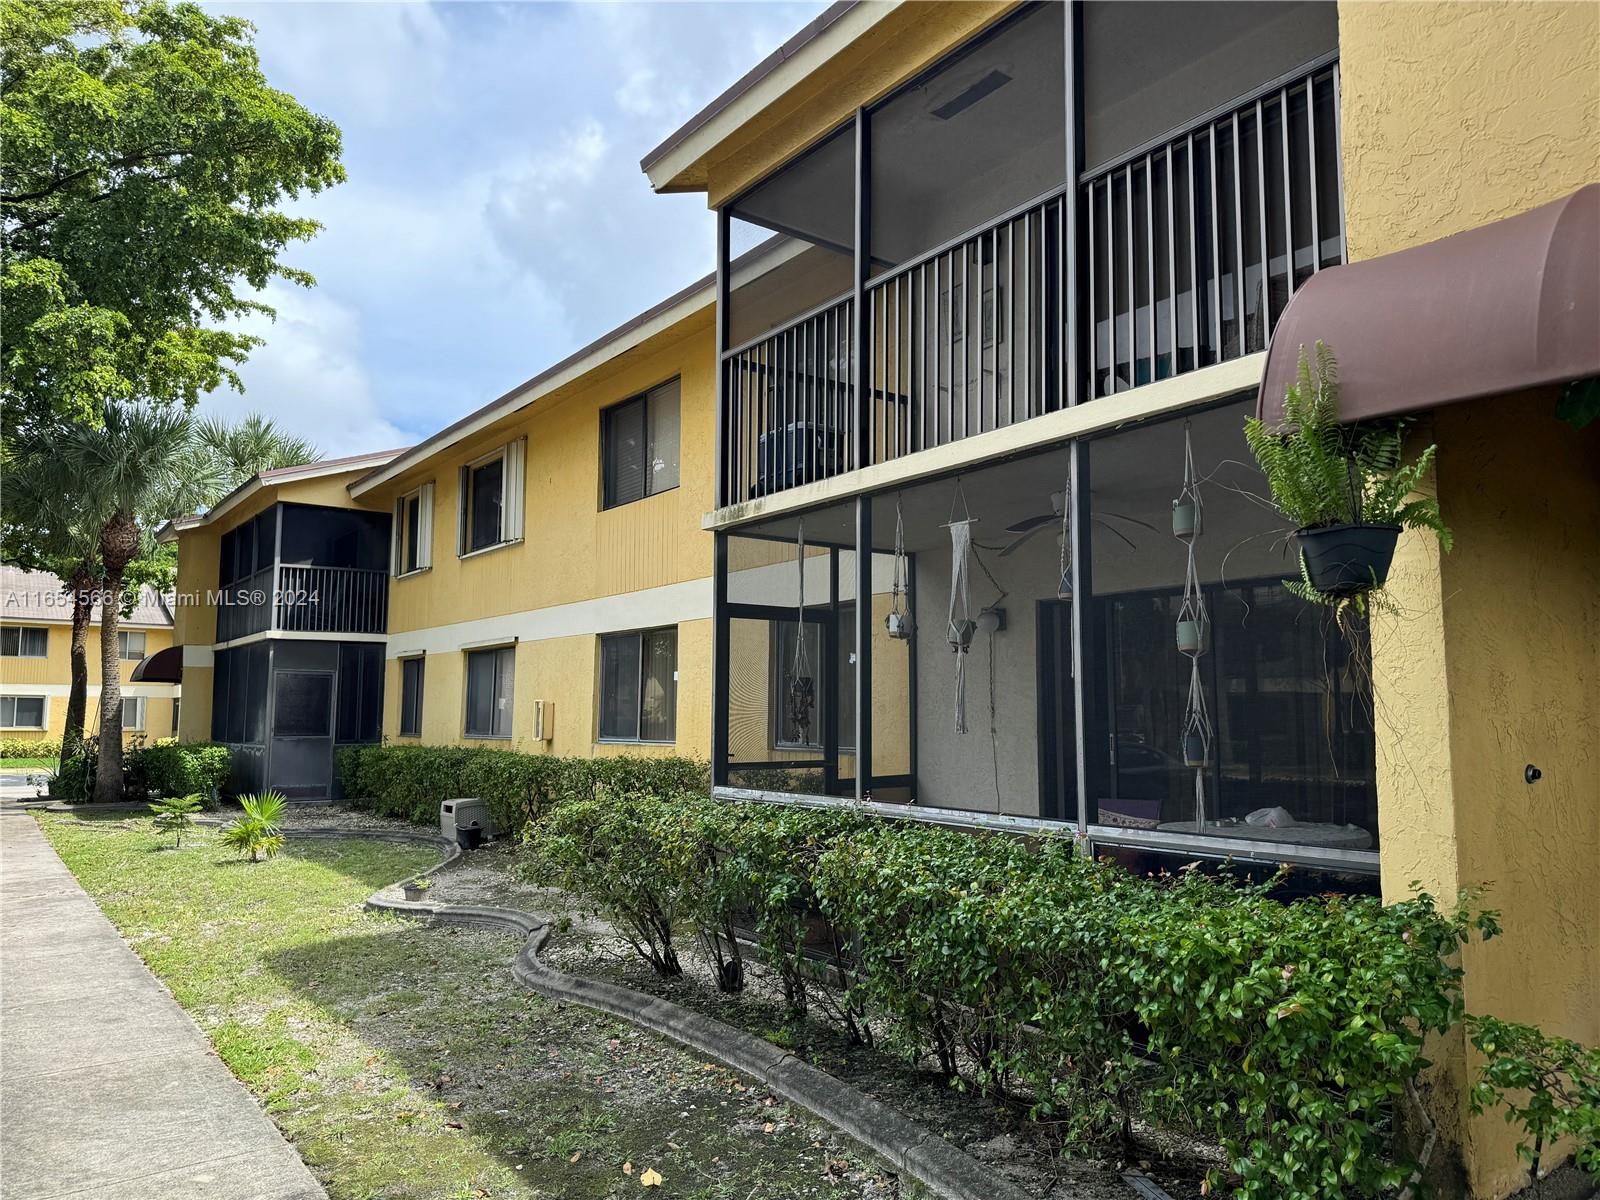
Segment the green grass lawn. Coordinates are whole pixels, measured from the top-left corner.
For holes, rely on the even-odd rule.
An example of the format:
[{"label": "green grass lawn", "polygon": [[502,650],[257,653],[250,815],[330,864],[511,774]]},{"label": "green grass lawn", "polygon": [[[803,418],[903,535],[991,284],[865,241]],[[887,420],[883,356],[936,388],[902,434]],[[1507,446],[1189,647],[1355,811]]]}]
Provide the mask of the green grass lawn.
[{"label": "green grass lawn", "polygon": [[0,770],[55,770],[58,765],[58,760],[54,758],[9,758],[0,760]]},{"label": "green grass lawn", "polygon": [[[611,1018],[526,993],[510,977],[511,934],[426,927],[361,908],[371,891],[427,866],[436,856],[430,849],[356,840],[292,842],[278,859],[256,865],[229,858],[210,829],[187,838],[179,851],[140,818],[43,814],[40,821],[51,843],[124,936],[204,1029],[225,1062],[256,1095],[335,1200],[463,1200],[480,1196],[585,1200],[627,1196],[692,1200],[837,1200],[901,1196],[900,1184],[858,1150],[730,1072]],[[661,1173],[663,1187],[640,1191],[645,1169]]]}]

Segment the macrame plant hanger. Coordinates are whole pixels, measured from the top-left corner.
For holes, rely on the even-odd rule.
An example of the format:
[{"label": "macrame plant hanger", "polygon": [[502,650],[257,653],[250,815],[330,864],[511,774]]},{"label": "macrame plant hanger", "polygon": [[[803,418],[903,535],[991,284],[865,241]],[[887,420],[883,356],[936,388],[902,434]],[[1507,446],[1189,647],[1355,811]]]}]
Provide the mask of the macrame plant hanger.
[{"label": "macrame plant hanger", "polygon": [[[967,657],[976,627],[971,611],[969,578],[972,547],[972,526],[977,522],[970,514],[962,485],[958,478],[951,506],[950,519],[946,524],[951,536],[951,579],[949,607],[947,617],[947,639],[956,659],[954,713],[955,732],[961,736],[968,732],[966,709],[966,673]],[[958,519],[955,514],[958,503],[963,515]]]},{"label": "macrame plant hanger", "polygon": [[807,651],[805,585],[806,553],[803,520],[799,524],[797,543],[797,579],[798,601],[795,651],[786,695],[787,719],[800,745],[808,744],[815,705],[815,684]]},{"label": "macrame plant hanger", "polygon": [[1202,529],[1203,506],[1193,455],[1190,426],[1186,420],[1184,428],[1184,482],[1179,497],[1173,502],[1173,533],[1186,547],[1185,583],[1176,626],[1176,648],[1190,660],[1190,680],[1182,733],[1182,747],[1185,765],[1195,769],[1195,833],[1205,833],[1206,813],[1206,774],[1214,737],[1202,684],[1200,658],[1206,653],[1209,639],[1209,616],[1200,582],[1195,549]]},{"label": "macrame plant hanger", "polygon": [[890,639],[909,640],[912,634],[912,622],[907,606],[909,585],[908,576],[908,561],[905,549],[901,498],[897,493],[891,607],[885,619],[886,630]]},{"label": "macrame plant hanger", "polygon": [[1069,464],[1069,474],[1061,493],[1061,527],[1059,537],[1059,560],[1060,571],[1056,596],[1058,600],[1071,600],[1073,595],[1072,573],[1071,521],[1072,517],[1072,490]]}]

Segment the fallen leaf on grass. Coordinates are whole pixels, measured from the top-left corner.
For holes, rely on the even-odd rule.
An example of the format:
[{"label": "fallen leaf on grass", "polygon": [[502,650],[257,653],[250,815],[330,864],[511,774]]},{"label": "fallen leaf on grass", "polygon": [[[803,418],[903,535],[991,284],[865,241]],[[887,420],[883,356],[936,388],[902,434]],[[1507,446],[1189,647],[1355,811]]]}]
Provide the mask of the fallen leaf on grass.
[{"label": "fallen leaf on grass", "polygon": [[664,1181],[662,1176],[652,1168],[648,1168],[641,1174],[640,1179],[641,1186],[646,1188],[662,1186]]},{"label": "fallen leaf on grass", "polygon": [[631,1175],[633,1172],[633,1166],[630,1160],[623,1164],[622,1171],[623,1169],[624,1174]]},{"label": "fallen leaf on grass", "polygon": [[567,1160],[570,1164],[575,1164],[581,1159],[583,1152],[580,1150],[573,1153]]},{"label": "fallen leaf on grass", "polygon": [[774,1124],[770,1122],[763,1125],[763,1132],[770,1134],[774,1132],[776,1128]]}]

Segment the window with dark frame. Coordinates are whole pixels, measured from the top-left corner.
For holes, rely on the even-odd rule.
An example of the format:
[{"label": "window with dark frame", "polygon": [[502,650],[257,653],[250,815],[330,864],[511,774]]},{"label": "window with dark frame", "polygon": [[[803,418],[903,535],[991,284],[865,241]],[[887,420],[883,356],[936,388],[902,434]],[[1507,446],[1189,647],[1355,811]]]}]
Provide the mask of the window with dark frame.
[{"label": "window with dark frame", "polygon": [[145,699],[141,697],[124,697],[122,701],[122,725],[124,730],[135,731],[142,731],[145,727]]},{"label": "window with dark frame", "polygon": [[675,740],[677,666],[676,662],[677,632],[675,627],[601,636],[600,641],[600,708],[599,737],[607,741],[670,743]]},{"label": "window with dark frame", "polygon": [[421,492],[406,497],[404,503],[404,524],[403,528],[404,550],[401,569],[408,572],[418,570],[418,545],[420,529]]},{"label": "window with dark frame", "polygon": [[399,732],[402,736],[421,736],[424,677],[424,657],[402,659],[401,665],[402,681]]},{"label": "window with dark frame", "polygon": [[602,438],[603,507],[607,509],[628,504],[678,487],[680,462],[680,381],[675,378],[642,394],[602,411]]},{"label": "window with dark frame", "polygon": [[512,734],[515,658],[515,646],[467,652],[467,663],[465,735],[474,738],[510,738]]},{"label": "window with dark frame", "polygon": [[48,642],[48,632],[47,628],[10,626],[0,629],[0,656],[9,657],[43,658],[47,656]]},{"label": "window with dark frame", "polygon": [[467,489],[466,512],[466,550],[470,552],[496,545],[502,540],[502,524],[504,480],[504,456],[497,456],[492,459],[464,469]]},{"label": "window with dark frame", "polygon": [[146,634],[141,631],[122,631],[118,633],[119,645],[119,658],[124,661],[140,661],[146,656]]},{"label": "window with dark frame", "polygon": [[46,698],[41,696],[0,696],[0,727],[12,729],[45,729]]}]

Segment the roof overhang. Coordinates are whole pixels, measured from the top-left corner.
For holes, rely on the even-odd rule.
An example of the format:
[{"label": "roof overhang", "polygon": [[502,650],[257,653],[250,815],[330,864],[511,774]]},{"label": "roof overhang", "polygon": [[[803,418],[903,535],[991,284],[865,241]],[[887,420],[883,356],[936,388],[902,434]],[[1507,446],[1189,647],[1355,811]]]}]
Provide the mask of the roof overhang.
[{"label": "roof overhang", "polygon": [[393,460],[405,451],[398,449],[383,451],[328,460],[260,472],[242,483],[205,513],[184,516],[170,520],[157,531],[158,541],[173,542],[180,533],[213,523],[246,502],[263,489],[306,480],[367,472]]},{"label": "roof overhang", "polygon": [[893,12],[899,4],[885,0],[838,0],[754,67],[640,160],[640,165],[656,192],[699,191],[707,187],[705,164],[711,150],[754,115],[766,107]]},{"label": "roof overhang", "polygon": [[1295,380],[1300,349],[1324,341],[1338,360],[1341,415],[1347,422],[1418,411],[1449,403],[1600,375],[1600,184],[1590,184],[1562,199],[1497,222],[1402,251],[1320,272],[1296,292],[1273,333],[1258,404],[1260,415],[1271,426],[1281,421],[1284,394]]},{"label": "roof overhang", "polygon": [[715,276],[708,276],[671,296],[481,408],[407,450],[398,453],[348,485],[350,494],[357,499],[406,473],[420,463],[480,433],[505,418],[638,347],[715,302]]},{"label": "roof overhang", "polygon": [[161,650],[140,660],[134,667],[130,676],[130,682],[172,684],[180,684],[182,680],[183,660],[183,646],[175,645]]}]

